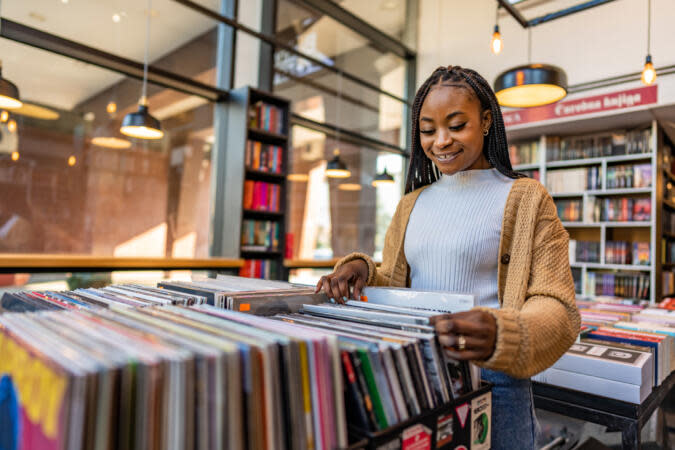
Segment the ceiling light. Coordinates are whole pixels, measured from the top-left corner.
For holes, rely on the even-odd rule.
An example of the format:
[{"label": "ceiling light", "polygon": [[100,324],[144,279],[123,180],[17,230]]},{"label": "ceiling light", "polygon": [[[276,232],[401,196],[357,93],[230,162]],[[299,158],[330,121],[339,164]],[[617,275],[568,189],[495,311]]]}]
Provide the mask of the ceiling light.
[{"label": "ceiling light", "polygon": [[378,173],[372,182],[372,186],[376,187],[394,183],[394,177],[387,172],[386,167],[383,172],[379,174]]},{"label": "ceiling light", "polygon": [[116,102],[112,101],[110,101],[106,106],[106,111],[107,113],[112,115],[113,114],[117,111],[117,106]]},{"label": "ceiling light", "polygon": [[18,151],[14,151],[11,153],[11,157],[12,161],[16,161],[18,160],[20,156]]},{"label": "ceiling light", "polygon": [[545,105],[559,101],[567,95],[567,78],[565,72],[559,67],[543,64],[530,64],[509,69],[497,77],[494,87],[496,96],[500,105],[508,107],[531,107]]},{"label": "ceiling light", "polygon": [[68,159],[68,165],[72,167],[73,166],[76,164],[76,157],[74,155],[70,155]]},{"label": "ceiling light", "polygon": [[348,169],[346,164],[341,160],[339,156],[340,152],[339,149],[334,149],[334,158],[330,161],[327,164],[325,173],[327,177],[332,178],[347,178],[351,176],[351,173]]},{"label": "ceiling light", "polygon": [[10,109],[14,109],[18,108],[22,106],[22,102],[20,100],[19,91],[16,85],[10,81],[2,77],[1,71],[2,66],[0,61],[0,108]]},{"label": "ceiling light", "polygon": [[344,191],[359,191],[363,188],[360,184],[354,183],[343,183],[338,185],[338,189]]},{"label": "ceiling light", "polygon": [[[129,113],[124,117],[120,131],[122,134],[139,139],[158,139],[162,138],[164,134],[161,130],[160,122],[148,112],[147,89],[148,57],[150,30],[150,24],[151,14],[146,14],[146,34],[142,94],[139,103],[138,111],[134,113]],[[148,0],[148,11],[152,12],[151,5],[151,0]]]},{"label": "ceiling light", "polygon": [[119,23],[121,21],[121,17],[120,14],[116,13],[112,15],[112,21],[115,23]]},{"label": "ceiling light", "polygon": [[47,108],[33,104],[28,103],[24,103],[21,107],[13,111],[13,113],[24,116],[38,119],[47,120],[56,120],[61,116],[57,111]]},{"label": "ceiling light", "polygon": [[307,174],[298,173],[288,174],[287,179],[288,181],[299,182],[307,182],[309,179],[309,175]]},{"label": "ceiling light", "polygon": [[96,146],[105,148],[116,149],[126,149],[131,147],[131,142],[125,139],[114,137],[98,136],[91,139],[91,143]]},{"label": "ceiling light", "polygon": [[3,110],[0,114],[0,122],[5,123],[9,118],[9,114],[8,112]]},{"label": "ceiling light", "polygon": [[491,51],[496,55],[500,53],[503,47],[503,41],[499,29],[498,21],[499,17],[499,10],[501,4],[497,3],[496,12],[494,32],[493,31],[491,42]]},{"label": "ceiling light", "polygon": [[495,26],[491,41],[491,48],[492,52],[496,55],[500,53],[503,47],[503,41],[501,35],[499,31],[499,27],[500,26],[496,25]]},{"label": "ceiling light", "polygon": [[15,132],[17,128],[17,124],[15,120],[14,119],[10,119],[7,125],[9,132],[13,133]]},{"label": "ceiling light", "polygon": [[654,83],[656,79],[656,72],[653,64],[650,50],[651,42],[651,0],[648,0],[648,16],[647,39],[647,55],[645,60],[645,64],[642,71],[641,78],[642,83],[646,85],[650,85]]}]

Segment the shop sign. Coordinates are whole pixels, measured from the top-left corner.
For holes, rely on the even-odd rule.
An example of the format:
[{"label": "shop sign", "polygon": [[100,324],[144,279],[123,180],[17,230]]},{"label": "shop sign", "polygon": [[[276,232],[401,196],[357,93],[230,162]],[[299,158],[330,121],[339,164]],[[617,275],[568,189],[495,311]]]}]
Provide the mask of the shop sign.
[{"label": "shop sign", "polygon": [[627,109],[657,103],[657,84],[633,89],[559,102],[544,106],[508,111],[503,112],[504,123],[506,127],[528,123],[557,119],[609,111]]}]

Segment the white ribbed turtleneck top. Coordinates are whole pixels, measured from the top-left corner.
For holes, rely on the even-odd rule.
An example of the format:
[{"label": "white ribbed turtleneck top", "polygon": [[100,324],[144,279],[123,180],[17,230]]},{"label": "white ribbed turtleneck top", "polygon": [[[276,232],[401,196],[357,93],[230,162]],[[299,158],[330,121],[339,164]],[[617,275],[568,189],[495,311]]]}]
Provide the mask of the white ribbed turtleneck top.
[{"label": "white ribbed turtleneck top", "polygon": [[514,180],[503,175],[495,169],[463,171],[451,176],[444,175],[421,193],[413,208],[406,231],[404,245],[405,256],[410,267],[411,288],[421,290],[441,290],[475,295],[479,305],[498,308],[498,256],[504,208]]}]

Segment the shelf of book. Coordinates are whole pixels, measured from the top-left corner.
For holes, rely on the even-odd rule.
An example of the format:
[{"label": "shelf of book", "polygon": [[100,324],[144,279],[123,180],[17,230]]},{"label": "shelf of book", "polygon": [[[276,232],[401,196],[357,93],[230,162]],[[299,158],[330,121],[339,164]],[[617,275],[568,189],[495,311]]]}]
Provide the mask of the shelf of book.
[{"label": "shelf of book", "polygon": [[284,279],[283,254],[285,247],[287,163],[288,165],[290,102],[284,99],[251,87],[244,87],[231,91],[227,105],[228,110],[227,119],[228,123],[224,155],[227,174],[222,178],[228,187],[224,221],[229,234],[222,239],[227,242],[224,251],[236,254],[245,261],[240,274],[251,277]]},{"label": "shelf of book", "polygon": [[[584,136],[575,135],[574,127],[561,127],[561,135],[555,135],[554,126],[547,127],[545,135],[538,134],[539,127],[535,124],[530,133],[522,125],[511,132],[507,129],[510,156],[516,170],[529,170],[549,190],[556,204],[564,227],[569,230],[571,242],[598,242],[596,263],[571,263],[580,295],[594,297],[595,292],[586,292],[589,274],[601,279],[603,274],[615,274],[617,283],[626,281],[622,278],[636,276],[644,283],[644,276],[649,278],[649,300],[653,302],[660,297],[661,267],[656,261],[661,261],[661,226],[662,192],[658,188],[663,179],[658,150],[662,142],[662,131],[655,120],[638,126],[633,123],[628,125],[617,119],[617,129],[607,128],[608,118],[596,122],[594,118],[583,120]],[[645,260],[651,261],[648,265],[636,264],[606,264],[612,255],[610,245],[614,241],[633,242],[648,242],[649,250],[640,247],[641,258],[647,253]],[[631,248],[625,261],[631,262],[630,251],[636,251]],[[671,206],[675,212],[675,201]]]}]

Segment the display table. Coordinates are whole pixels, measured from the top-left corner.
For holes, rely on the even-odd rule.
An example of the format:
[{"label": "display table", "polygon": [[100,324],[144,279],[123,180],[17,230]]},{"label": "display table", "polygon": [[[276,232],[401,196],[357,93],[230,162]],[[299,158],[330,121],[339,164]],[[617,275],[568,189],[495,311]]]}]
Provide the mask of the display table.
[{"label": "display table", "polygon": [[659,386],[655,388],[642,404],[634,404],[607,398],[546,384],[533,382],[534,403],[536,408],[560,414],[569,417],[607,426],[610,432],[620,431],[622,435],[622,449],[641,449],[641,429],[655,411],[662,403],[675,384],[675,371]]}]

